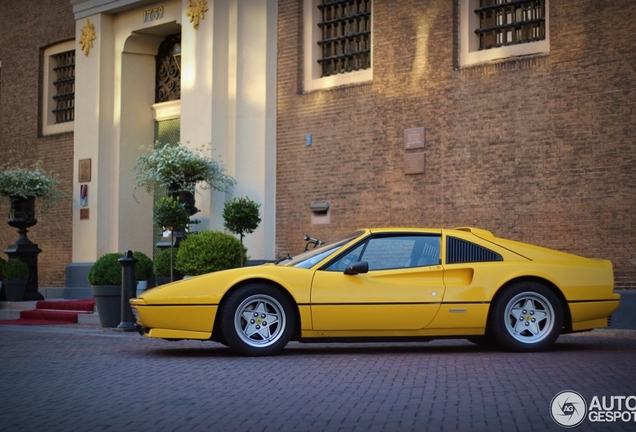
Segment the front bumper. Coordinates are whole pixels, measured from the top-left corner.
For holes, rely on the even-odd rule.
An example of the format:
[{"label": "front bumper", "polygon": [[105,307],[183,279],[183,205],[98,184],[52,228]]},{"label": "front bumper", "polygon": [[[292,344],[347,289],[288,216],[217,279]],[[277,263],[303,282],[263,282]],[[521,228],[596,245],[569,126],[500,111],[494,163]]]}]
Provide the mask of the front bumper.
[{"label": "front bumper", "polygon": [[218,305],[148,305],[141,299],[134,299],[131,304],[136,323],[135,327],[142,336],[166,339],[190,339],[205,340],[210,339]]}]

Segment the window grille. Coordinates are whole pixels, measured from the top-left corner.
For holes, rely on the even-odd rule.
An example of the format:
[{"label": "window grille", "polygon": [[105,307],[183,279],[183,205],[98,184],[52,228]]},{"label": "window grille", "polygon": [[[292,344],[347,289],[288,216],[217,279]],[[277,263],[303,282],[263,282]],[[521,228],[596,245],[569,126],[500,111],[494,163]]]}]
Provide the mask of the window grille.
[{"label": "window grille", "polygon": [[545,25],[545,0],[480,0],[480,7],[473,11],[479,16],[480,27],[474,31],[480,38],[479,50],[484,50],[504,46],[544,40],[546,36]]},{"label": "window grille", "polygon": [[75,51],[72,50],[53,55],[52,59],[55,65],[53,69],[55,76],[55,80],[53,83],[56,89],[56,94],[52,97],[55,101],[55,107],[52,111],[55,116],[55,122],[56,124],[74,121],[74,95],[75,73]]},{"label": "window grille", "polygon": [[321,46],[322,55],[318,62],[321,66],[323,77],[371,68],[371,0],[322,0],[318,7],[321,13],[321,20],[318,24],[321,31],[321,40],[317,43]]},{"label": "window grille", "polygon": [[156,59],[156,74],[155,103],[180,100],[180,84],[181,78],[180,73],[181,33],[168,36],[160,45]]}]

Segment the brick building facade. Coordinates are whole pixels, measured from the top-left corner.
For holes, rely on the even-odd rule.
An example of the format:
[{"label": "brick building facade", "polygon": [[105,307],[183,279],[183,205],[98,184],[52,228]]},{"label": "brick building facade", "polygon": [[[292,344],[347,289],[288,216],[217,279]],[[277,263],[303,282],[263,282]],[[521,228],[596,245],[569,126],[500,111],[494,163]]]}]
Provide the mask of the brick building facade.
[{"label": "brick building facade", "polygon": [[[636,43],[631,35],[636,28],[636,3],[629,0],[610,2],[552,0],[546,3],[549,50],[468,64],[463,56],[461,9],[466,0],[376,0],[372,2],[371,39],[372,72],[356,80],[314,85],[307,73],[308,8],[314,9],[318,0],[279,0],[277,63],[275,256],[298,252],[304,247],[303,232],[328,240],[363,226],[415,226],[448,227],[470,225],[491,230],[494,234],[586,256],[611,259],[615,266],[617,288],[636,288],[636,144]],[[45,135],[42,131],[42,80],[45,49],[76,37],[76,21],[69,0],[0,1],[0,151],[22,148],[32,160],[42,159],[44,168],[62,176],[64,190],[74,193],[74,132]],[[39,255],[40,287],[65,285],[65,268],[73,259],[73,204],[69,200],[40,217],[28,236],[44,251]],[[423,149],[405,149],[405,129],[425,128]],[[17,238],[14,228],[0,225],[0,247],[6,247]],[[316,218],[308,206],[318,201],[329,201],[329,216]],[[424,161],[423,172],[408,174],[412,158]],[[7,200],[0,202],[0,215],[8,212]],[[138,7],[149,7],[162,2],[140,1]]]},{"label": "brick building facade", "polygon": [[[0,1],[0,150],[3,162],[12,156],[7,152],[12,148],[28,162],[42,160],[42,167],[47,171],[58,175],[63,182],[60,187],[71,195],[73,172],[73,132],[42,135],[41,118],[42,82],[44,51],[48,46],[75,39],[75,22],[69,2],[65,0],[45,0],[41,1]],[[43,250],[38,256],[39,282],[40,287],[64,286],[66,265],[71,261],[72,201],[67,199],[42,215],[37,216],[38,224],[30,229],[28,237]],[[17,230],[4,223],[0,223],[0,251],[4,249],[18,238]],[[8,215],[8,199],[0,201],[0,215]]]},{"label": "brick building facade", "polygon": [[[362,226],[476,226],[491,230],[494,234],[585,256],[612,259],[618,288],[636,287],[636,43],[632,35],[636,27],[636,3],[626,0],[612,2],[551,0],[548,4],[549,52],[504,58],[466,66],[461,60],[461,1],[374,0],[372,7],[372,80],[309,91],[302,60],[307,56],[306,9],[311,1],[281,0],[279,6],[277,145],[277,254],[299,251],[303,246],[302,233],[307,232],[319,238],[333,238]],[[405,129],[425,127],[424,173],[405,174],[405,163],[413,152],[405,148]],[[329,223],[312,223],[311,202],[327,200],[330,204]]]}]

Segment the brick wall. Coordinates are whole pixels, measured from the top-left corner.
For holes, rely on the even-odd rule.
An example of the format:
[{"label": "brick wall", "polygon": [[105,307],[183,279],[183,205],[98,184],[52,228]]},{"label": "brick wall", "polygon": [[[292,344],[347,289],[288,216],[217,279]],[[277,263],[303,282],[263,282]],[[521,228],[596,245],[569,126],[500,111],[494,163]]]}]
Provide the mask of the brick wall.
[{"label": "brick wall", "polygon": [[[63,181],[61,187],[70,194],[72,185],[73,161],[73,133],[68,133],[44,137],[40,135],[40,116],[42,76],[42,52],[46,47],[75,37],[75,24],[69,0],[2,0],[0,4],[0,58],[1,62],[0,101],[0,150],[4,162],[8,149],[17,149],[23,152],[30,161],[42,160],[44,169],[57,174]],[[71,262],[72,232],[72,203],[68,199],[43,215],[37,215],[38,224],[31,228],[28,237],[44,251],[39,256],[39,287],[56,286],[65,286],[65,267]],[[8,215],[8,199],[3,199],[0,204],[0,251],[4,249],[19,237],[15,229],[2,222],[3,215]],[[7,259],[3,252],[0,256]]]},{"label": "brick wall", "polygon": [[[415,226],[448,227],[470,225],[486,228],[501,236],[587,256],[612,259],[619,287],[636,287],[636,86],[636,1],[601,2],[591,0],[550,2],[550,54],[457,69],[457,9],[454,1],[375,0],[373,12],[373,83],[302,94],[302,1],[279,0],[279,22],[277,143],[277,256],[300,251],[305,246],[301,235],[306,232],[322,239],[330,239],[363,226]],[[404,128],[426,127],[425,174],[404,175]],[[331,207],[331,224],[311,225],[310,202],[329,199]],[[305,133],[313,133],[313,145],[304,145]]]}]

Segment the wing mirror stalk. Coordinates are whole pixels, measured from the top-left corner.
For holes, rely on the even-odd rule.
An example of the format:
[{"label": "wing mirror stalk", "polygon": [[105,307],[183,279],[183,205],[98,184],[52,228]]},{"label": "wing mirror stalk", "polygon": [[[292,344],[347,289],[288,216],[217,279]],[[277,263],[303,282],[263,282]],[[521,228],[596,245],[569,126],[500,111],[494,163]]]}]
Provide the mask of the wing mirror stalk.
[{"label": "wing mirror stalk", "polygon": [[349,275],[355,275],[364,273],[368,273],[369,269],[368,263],[364,261],[360,262],[358,262],[354,263],[346,268],[344,272],[344,274]]}]

